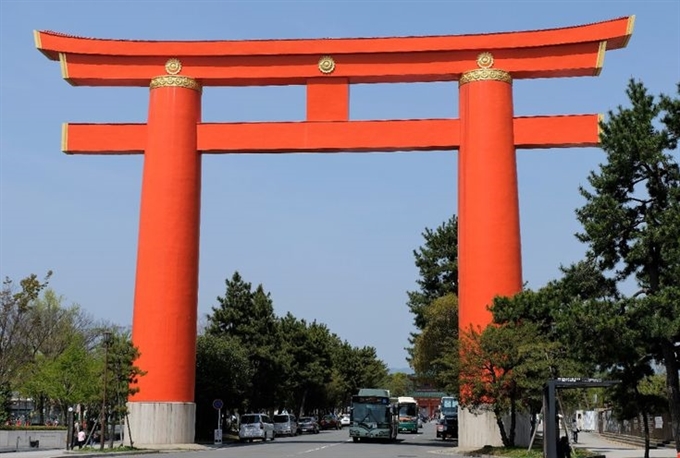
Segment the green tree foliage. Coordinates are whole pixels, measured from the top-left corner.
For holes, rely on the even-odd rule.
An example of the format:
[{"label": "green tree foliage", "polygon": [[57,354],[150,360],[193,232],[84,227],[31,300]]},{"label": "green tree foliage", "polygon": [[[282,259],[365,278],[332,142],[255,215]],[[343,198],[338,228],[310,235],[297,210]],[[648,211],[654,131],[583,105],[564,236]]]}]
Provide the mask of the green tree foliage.
[{"label": "green tree foliage", "polygon": [[390,390],[391,396],[399,397],[400,396],[409,396],[414,390],[414,386],[413,382],[408,374],[401,372],[396,372],[388,375],[386,384],[386,388]]},{"label": "green tree foliage", "polygon": [[0,294],[0,385],[12,385],[20,375],[20,369],[26,364],[31,362],[32,351],[29,342],[31,326],[28,318],[30,310],[42,291],[47,285],[52,274],[50,270],[42,281],[38,280],[37,276],[33,274],[21,280],[19,289],[12,280],[7,277],[3,282],[2,290]]},{"label": "green tree foliage", "polygon": [[[298,319],[290,313],[281,318],[275,316],[271,297],[260,284],[254,292],[251,285],[236,272],[226,283],[225,297],[218,297],[219,304],[208,317],[206,329],[208,335],[215,337],[227,336],[248,353],[249,383],[244,393],[234,393],[234,398],[240,399],[240,403],[233,406],[248,410],[271,409],[286,409],[298,412],[318,410],[329,410],[343,406],[358,389],[367,385],[383,381],[387,373],[386,365],[378,360],[372,347],[356,348],[344,343],[323,324]],[[208,375],[197,373],[197,383]]]},{"label": "green tree foliage", "polygon": [[325,325],[315,321],[309,324],[304,320],[299,320],[289,313],[280,320],[283,339],[283,353],[290,358],[286,395],[281,398],[282,407],[289,406],[301,415],[304,411],[327,407],[330,393],[325,389],[332,379],[332,353],[339,340]]},{"label": "green tree foliage", "polygon": [[215,411],[212,404],[215,399],[222,400],[226,410],[242,409],[244,400],[249,392],[253,369],[250,364],[249,355],[249,350],[241,344],[237,338],[227,335],[215,335],[206,333],[197,337],[195,401],[197,412],[196,418],[197,422],[196,429],[198,437],[211,437],[215,424]]},{"label": "green tree foliage", "polygon": [[[579,316],[574,313],[571,293],[583,298],[598,297],[608,294],[608,284],[592,272],[585,263],[563,270],[565,276],[559,281],[555,281],[538,291],[525,290],[511,297],[495,297],[491,309],[495,323],[480,333],[466,333],[461,340],[463,346],[461,364],[461,404],[476,409],[487,405],[494,411],[503,440],[508,444],[514,443],[514,417],[518,411],[537,415],[542,409],[543,385],[546,380],[561,377],[592,377],[595,365],[581,360],[577,351],[581,341],[570,332]],[[511,422],[508,431],[500,420],[506,413],[510,413]],[[562,400],[570,401],[574,394],[567,393]],[[579,288],[577,279],[583,279],[585,283]],[[582,304],[581,298],[574,303]]]},{"label": "green tree foliage", "polygon": [[341,342],[333,353],[333,380],[332,384],[337,397],[333,400],[336,406],[339,402],[343,406],[349,405],[352,396],[358,393],[360,388],[384,388],[388,382],[388,369],[384,362],[378,359],[375,348],[369,346],[361,347],[354,347],[346,342]]},{"label": "green tree foliage", "polygon": [[197,344],[196,378],[197,382],[196,391],[196,404],[211,406],[214,399],[222,399],[226,408],[236,408],[241,407],[241,401],[248,390],[252,374],[249,362],[249,351],[240,344],[236,338],[227,335],[219,336],[205,334],[198,337]]},{"label": "green tree foliage", "polygon": [[[34,377],[43,378],[44,383],[44,370],[49,367],[59,368],[59,364],[54,365],[76,340],[88,351],[97,336],[91,317],[76,304],[69,306],[63,306],[64,298],[58,295],[51,289],[47,287],[42,295],[34,299],[24,314],[24,321],[28,331],[25,338],[24,347],[27,352],[27,361],[20,370],[20,388],[36,401],[36,407],[39,414],[38,420],[41,424],[45,422],[44,414],[48,409],[49,394],[33,390],[42,383],[32,383]],[[52,398],[58,405],[63,406],[63,401],[57,398]]]},{"label": "green tree foliage", "polygon": [[[46,422],[42,414],[55,406],[60,413],[64,424],[67,408],[78,403],[97,413],[101,410],[104,366],[104,351],[101,341],[104,327],[95,325],[91,317],[76,304],[63,306],[64,298],[47,287],[50,271],[42,282],[32,275],[21,280],[20,288],[16,288],[10,278],[5,280],[1,294],[2,310],[0,317],[0,384],[7,393],[16,392],[35,401],[40,423]],[[129,334],[112,329],[113,339],[109,345],[107,391],[112,415],[123,414],[131,386],[141,373],[132,363],[138,354],[130,342]],[[4,409],[0,415],[7,417],[6,405],[2,397]]]},{"label": "green tree foliage", "polygon": [[[675,98],[662,94],[660,97],[660,106],[662,110],[662,122],[668,132],[670,143],[669,148],[673,149],[677,148],[678,142],[680,139],[680,98]],[[676,88],[679,95],[680,93],[680,82]]]},{"label": "green tree foliage", "polygon": [[90,348],[98,337],[99,330],[90,315],[81,309],[79,305],[75,304],[64,306],[65,297],[56,294],[51,288],[47,288],[40,297],[35,299],[26,316],[30,331],[27,337],[27,344],[32,357],[40,354],[48,358],[54,358],[63,352],[71,344],[73,335],[78,334],[84,345]]},{"label": "green tree foliage", "polygon": [[[122,329],[111,327],[106,330],[107,334],[104,334],[104,341],[99,344],[99,361],[106,363],[106,384],[107,416],[110,424],[121,423],[128,413],[127,404],[129,397],[138,392],[140,388],[136,386],[140,377],[147,374],[134,364],[140,354],[138,348],[133,345],[129,331]],[[106,352],[102,361],[101,351]]]},{"label": "green tree foliage", "polygon": [[407,292],[409,300],[407,305],[414,316],[414,324],[419,330],[423,330],[426,325],[425,309],[436,299],[450,293],[457,295],[458,291],[458,263],[457,236],[458,226],[457,217],[454,216],[434,230],[426,228],[422,235],[424,239],[424,245],[413,251],[416,266],[419,271],[419,279],[415,280],[420,290]]},{"label": "green tree foliage", "polygon": [[360,388],[375,387],[381,387],[385,385],[388,374],[388,368],[377,356],[375,348],[368,346],[356,347],[351,348],[350,359],[350,370],[354,371],[355,376],[354,380],[356,384],[352,394],[356,394]]},{"label": "green tree foliage", "polygon": [[251,315],[252,293],[252,285],[244,281],[238,271],[233,274],[231,280],[226,280],[226,293],[224,297],[218,297],[218,307],[212,307],[212,314],[208,316],[208,321],[207,332],[214,335],[227,334],[239,339],[239,341],[246,341],[253,338],[252,336],[255,325],[255,318]]},{"label": "green tree foliage", "polygon": [[651,417],[656,413],[662,413],[667,407],[667,399],[665,394],[652,389],[654,380],[654,372],[648,364],[632,361],[611,370],[610,375],[621,382],[613,388],[611,398],[615,416],[621,420],[642,419],[642,423],[645,440],[645,450],[644,457],[649,458],[650,442],[650,433],[649,426]]},{"label": "green tree foliage", "polygon": [[[69,407],[78,403],[87,404],[94,404],[101,401],[101,382],[96,382],[102,372],[102,363],[86,346],[82,336],[72,335],[72,339],[69,345],[56,357],[38,354],[32,366],[34,370],[19,387],[22,393],[29,395],[34,399],[45,397],[57,403],[63,415]],[[65,424],[65,417],[62,416],[61,421]]]},{"label": "green tree foliage", "polygon": [[588,180],[592,189],[580,188],[587,203],[576,212],[584,230],[576,236],[589,246],[589,255],[603,272],[608,272],[617,282],[632,281],[638,288],[632,298],[621,303],[620,314],[626,316],[627,322],[639,336],[634,345],[642,345],[641,351],[665,366],[668,401],[677,445],[680,452],[680,356],[676,346],[680,340],[680,207],[680,171],[676,154],[680,121],[678,114],[680,99],[662,96],[659,101],[649,94],[642,83],[631,80],[627,89],[630,105],[609,113],[609,119],[602,123],[601,145],[608,159],[597,172],[592,172]]},{"label": "green tree foliage", "polygon": [[6,383],[0,383],[0,423],[3,424],[9,420],[12,392],[9,383],[5,382]]},{"label": "green tree foliage", "polygon": [[[422,334],[435,334],[438,339],[444,335],[441,331],[441,320],[434,324],[428,331],[429,318],[439,318],[438,313],[427,313],[428,308],[438,299],[446,296],[457,297],[458,289],[458,223],[455,215],[434,230],[427,228],[422,234],[425,244],[413,252],[419,273],[418,284],[420,290],[407,292],[409,299],[407,304],[414,317],[414,321],[417,331],[411,334],[407,350],[409,354],[408,360],[418,380],[423,383],[432,384],[451,392],[458,385],[452,381],[456,379],[456,351],[449,343],[458,340],[457,306],[455,310],[456,315],[449,320],[452,325],[448,330],[446,341],[436,342]],[[442,363],[446,366],[446,373],[440,372]],[[429,363],[437,361],[438,367],[430,367]],[[441,358],[445,352],[447,357]],[[442,378],[450,382],[443,382]]]},{"label": "green tree foliage", "polygon": [[450,393],[459,393],[459,384],[458,305],[458,298],[452,292],[434,300],[424,311],[424,317],[427,324],[421,333],[415,337],[411,361],[411,365],[420,380],[426,380]]},{"label": "green tree foliage", "polygon": [[[541,333],[545,335],[552,341],[562,340],[564,336],[568,336],[565,343],[573,341],[570,329],[566,329],[562,323],[564,317],[568,315],[573,304],[581,304],[585,301],[613,300],[618,297],[615,283],[604,277],[601,271],[590,261],[582,261],[567,268],[561,267],[562,277],[549,283],[538,291],[524,290],[511,298],[499,297],[494,300],[492,308],[494,322],[501,324],[507,322],[515,322],[523,320],[530,321],[536,325]],[[581,347],[585,342],[579,342],[570,351]],[[575,329],[581,329],[577,325]]]},{"label": "green tree foliage", "polygon": [[[559,343],[549,341],[536,324],[528,320],[489,326],[480,333],[472,329],[462,334],[460,343],[463,356],[460,360],[461,397],[460,402],[462,406],[471,410],[488,409],[493,410],[504,446],[514,446],[515,438],[516,417],[518,412],[535,413],[540,412],[542,400],[542,386],[545,380],[559,376],[574,376],[578,373],[573,362],[564,358],[564,352]],[[514,302],[522,299],[508,298],[497,298],[496,301]],[[509,412],[510,420],[508,430],[502,420]]]},{"label": "green tree foliage", "polygon": [[239,273],[235,272],[230,280],[226,281],[226,293],[224,297],[218,297],[219,306],[212,308],[213,314],[208,317],[208,333],[217,336],[229,336],[235,338],[242,347],[249,349],[252,377],[248,392],[243,404],[245,408],[255,411],[274,406],[280,395],[280,390],[285,380],[285,369],[283,365],[280,334],[269,293],[266,293],[260,284],[253,293],[251,284],[243,280]]},{"label": "green tree foliage", "polygon": [[258,410],[275,406],[286,393],[285,386],[287,375],[290,370],[287,365],[290,361],[289,357],[283,351],[283,341],[280,331],[278,320],[274,313],[273,304],[269,293],[265,293],[262,285],[258,285],[253,295],[252,307],[251,312],[255,321],[253,325],[252,340],[242,342],[251,346],[251,360],[254,366],[254,374],[251,385],[252,389],[250,404],[252,408]]}]

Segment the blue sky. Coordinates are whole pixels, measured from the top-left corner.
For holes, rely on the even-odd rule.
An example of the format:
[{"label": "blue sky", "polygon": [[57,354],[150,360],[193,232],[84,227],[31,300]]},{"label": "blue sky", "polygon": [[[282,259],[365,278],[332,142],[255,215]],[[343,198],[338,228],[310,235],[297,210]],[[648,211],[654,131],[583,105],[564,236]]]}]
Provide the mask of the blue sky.
[{"label": "blue sky", "polygon": [[[636,14],[635,30],[627,48],[607,53],[599,78],[520,80],[514,82],[515,115],[603,113],[627,102],[625,90],[629,78],[641,79],[652,94],[673,93],[680,78],[680,2],[674,1],[354,1],[50,1],[0,1],[0,276],[15,279],[54,270],[51,287],[64,298],[64,304],[78,303],[94,317],[123,325],[131,325],[143,156],[67,156],[60,152],[62,122],[146,122],[149,89],[72,87],[62,80],[58,63],[49,61],[34,48],[33,29],[50,30],[89,37],[162,40],[265,39],[469,34],[565,27]],[[424,153],[247,155],[211,155],[203,158],[199,315],[206,315],[225,291],[224,280],[238,270],[246,280],[271,292],[277,316],[291,311],[296,317],[326,323],[332,331],[356,346],[371,345],[390,367],[407,367],[405,345],[413,328],[405,291],[416,289],[417,274],[412,251],[422,245],[422,230],[436,227],[457,212],[457,152]],[[558,267],[581,259],[585,248],[572,235],[580,229],[573,212],[584,203],[577,189],[605,157],[597,148],[518,151],[523,265],[523,275],[530,288],[537,288],[558,276]],[[458,84],[452,83],[363,85],[351,87],[350,118],[365,119],[458,117]],[[302,120],[305,115],[304,87],[269,88],[205,88],[203,98],[203,120],[208,122]]]}]

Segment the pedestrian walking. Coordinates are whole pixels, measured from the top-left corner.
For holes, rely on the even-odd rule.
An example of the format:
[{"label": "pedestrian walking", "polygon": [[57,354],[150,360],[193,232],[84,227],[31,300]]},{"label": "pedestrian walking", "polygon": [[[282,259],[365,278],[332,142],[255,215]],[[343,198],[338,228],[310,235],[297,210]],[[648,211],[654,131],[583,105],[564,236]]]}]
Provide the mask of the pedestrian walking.
[{"label": "pedestrian walking", "polygon": [[572,442],[574,443],[578,443],[578,434],[580,431],[576,418],[573,418],[571,427],[572,437]]},{"label": "pedestrian walking", "polygon": [[80,429],[77,435],[77,442],[79,449],[83,449],[82,448],[85,443],[86,439],[86,434],[84,430],[82,429]]}]

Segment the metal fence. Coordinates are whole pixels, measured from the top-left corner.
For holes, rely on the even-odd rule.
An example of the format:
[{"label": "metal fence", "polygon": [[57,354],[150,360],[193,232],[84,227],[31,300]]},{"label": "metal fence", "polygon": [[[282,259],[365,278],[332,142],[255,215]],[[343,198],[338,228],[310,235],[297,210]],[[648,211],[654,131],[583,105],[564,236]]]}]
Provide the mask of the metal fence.
[{"label": "metal fence", "polygon": [[[606,432],[640,437],[644,437],[644,424],[642,414],[631,420],[625,420],[621,421],[615,418],[611,410],[605,410],[598,413],[598,428],[599,432]],[[673,441],[673,436],[671,419],[669,413],[658,414],[650,415],[648,423],[649,424],[650,438],[662,441]]]}]

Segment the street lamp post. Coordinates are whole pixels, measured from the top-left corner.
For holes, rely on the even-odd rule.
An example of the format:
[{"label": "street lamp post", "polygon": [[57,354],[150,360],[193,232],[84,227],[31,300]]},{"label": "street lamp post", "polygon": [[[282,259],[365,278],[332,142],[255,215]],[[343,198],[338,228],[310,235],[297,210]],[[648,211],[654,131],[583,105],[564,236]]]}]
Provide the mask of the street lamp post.
[{"label": "street lamp post", "polygon": [[106,406],[107,384],[108,355],[108,349],[111,337],[111,332],[107,330],[104,333],[104,348],[105,352],[103,378],[103,393],[102,406],[100,414],[100,450],[104,449],[105,434],[106,428]]},{"label": "street lamp post", "polygon": [[73,407],[69,406],[67,416],[67,431],[66,446],[66,450],[73,450],[74,428],[74,420]]}]

